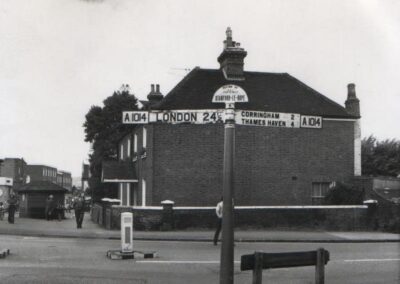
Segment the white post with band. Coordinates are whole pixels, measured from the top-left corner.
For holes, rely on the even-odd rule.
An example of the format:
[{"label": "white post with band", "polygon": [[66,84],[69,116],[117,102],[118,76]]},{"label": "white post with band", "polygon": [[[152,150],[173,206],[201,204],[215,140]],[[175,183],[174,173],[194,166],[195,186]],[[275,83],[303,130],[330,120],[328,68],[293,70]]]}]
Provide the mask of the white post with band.
[{"label": "white post with band", "polygon": [[220,267],[220,283],[223,284],[233,283],[234,262],[234,230],[233,226],[234,222],[234,168],[235,142],[235,102],[248,102],[248,98],[246,93],[241,87],[234,85],[224,85],[215,92],[212,101],[214,103],[225,103],[225,120],[224,143],[223,185],[223,206],[222,229],[222,241]]}]

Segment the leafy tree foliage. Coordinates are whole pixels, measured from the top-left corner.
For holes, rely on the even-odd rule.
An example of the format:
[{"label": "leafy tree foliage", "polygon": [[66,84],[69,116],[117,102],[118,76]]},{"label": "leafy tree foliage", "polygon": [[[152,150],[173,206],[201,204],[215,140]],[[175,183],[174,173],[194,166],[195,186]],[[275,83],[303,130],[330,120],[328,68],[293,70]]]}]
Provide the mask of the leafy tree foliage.
[{"label": "leafy tree foliage", "polygon": [[338,182],[335,187],[330,189],[325,197],[324,202],[327,205],[359,205],[363,204],[364,191],[357,189],[352,185],[347,184]]},{"label": "leafy tree foliage", "polygon": [[400,173],[400,141],[395,139],[379,141],[372,135],[362,140],[362,174],[370,176],[390,176],[397,177]]},{"label": "leafy tree foliage", "polygon": [[103,101],[103,106],[92,106],[85,117],[86,119],[83,125],[85,133],[85,142],[91,142],[92,151],[89,155],[90,170],[91,176],[89,179],[89,192],[92,193],[94,201],[98,201],[103,197],[115,197],[117,192],[116,184],[107,184],[101,183],[102,162],[106,160],[116,159],[118,154],[117,149],[118,141],[132,130],[132,125],[122,124],[122,111],[127,110],[138,110],[137,99],[134,95],[130,93],[129,85],[122,85],[121,88]]}]

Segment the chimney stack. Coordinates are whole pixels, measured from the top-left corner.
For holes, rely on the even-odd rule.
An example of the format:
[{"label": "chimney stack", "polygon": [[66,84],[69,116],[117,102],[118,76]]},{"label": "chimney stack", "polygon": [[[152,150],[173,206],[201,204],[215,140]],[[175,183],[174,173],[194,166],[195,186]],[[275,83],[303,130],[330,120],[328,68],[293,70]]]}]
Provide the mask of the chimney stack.
[{"label": "chimney stack", "polygon": [[218,58],[218,62],[220,63],[220,68],[223,72],[224,75],[227,80],[244,80],[244,72],[243,68],[244,64],[244,59],[247,55],[247,53],[244,49],[240,47],[240,43],[238,43],[232,40],[232,31],[229,26],[226,31],[226,40],[224,40],[224,48],[222,52]]},{"label": "chimney stack", "polygon": [[151,84],[151,90],[149,94],[147,96],[148,102],[149,100],[149,105],[150,107],[159,102],[163,99],[163,96],[161,92],[160,91],[160,86],[159,84],[153,85],[155,84]]},{"label": "chimney stack", "polygon": [[345,107],[348,113],[355,116],[360,117],[360,102],[356,95],[355,86],[354,82],[347,85],[348,91],[347,99],[345,102]]}]

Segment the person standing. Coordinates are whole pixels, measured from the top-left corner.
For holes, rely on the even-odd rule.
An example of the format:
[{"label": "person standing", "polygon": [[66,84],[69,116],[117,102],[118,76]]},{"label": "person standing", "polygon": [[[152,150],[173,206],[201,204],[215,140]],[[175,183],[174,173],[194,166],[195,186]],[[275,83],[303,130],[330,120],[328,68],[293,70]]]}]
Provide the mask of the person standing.
[{"label": "person standing", "polygon": [[0,202],[0,220],[3,220],[4,218],[4,214],[5,210],[3,202]]},{"label": "person standing", "polygon": [[64,208],[63,201],[61,200],[59,200],[57,204],[56,212],[57,212],[58,221],[61,221],[63,218]]},{"label": "person standing", "polygon": [[8,204],[8,221],[10,224],[14,224],[14,217],[17,206],[18,201],[16,195],[13,193],[11,193],[10,197],[7,202]]},{"label": "person standing", "polygon": [[54,204],[53,195],[49,195],[47,199],[46,198],[45,211],[45,217],[48,222],[51,218],[53,213],[54,208]]},{"label": "person standing", "polygon": [[214,245],[217,245],[218,240],[219,236],[222,226],[223,207],[223,201],[221,197],[221,201],[217,204],[216,208],[217,224],[216,230],[214,236],[214,240],[213,238]]},{"label": "person standing", "polygon": [[85,206],[84,194],[81,194],[81,195],[75,198],[74,204],[74,208],[76,221],[77,227],[78,229],[82,228],[82,224],[84,216],[84,204]]}]

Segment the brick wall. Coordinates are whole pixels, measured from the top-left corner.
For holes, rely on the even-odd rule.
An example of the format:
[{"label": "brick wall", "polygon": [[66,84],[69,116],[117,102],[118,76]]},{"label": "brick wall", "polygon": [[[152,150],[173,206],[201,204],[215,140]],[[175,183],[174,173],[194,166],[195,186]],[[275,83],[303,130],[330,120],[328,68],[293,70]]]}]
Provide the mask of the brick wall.
[{"label": "brick wall", "polygon": [[26,171],[26,164],[24,160],[23,159],[15,158],[5,158],[3,163],[0,166],[0,176],[5,177],[13,178],[13,189],[16,189],[25,183],[24,182]]},{"label": "brick wall", "polygon": [[[269,207],[253,208],[239,207],[235,208],[235,227],[242,229],[254,228],[259,229],[263,228],[280,229],[306,229],[339,230],[351,231],[358,230],[364,230],[371,227],[369,215],[370,213],[367,206],[339,206],[321,207],[308,206],[300,207],[295,208],[291,207]],[[117,206],[108,207],[112,218],[102,225],[109,229],[120,229],[120,216],[121,212],[133,212],[133,226],[135,230],[163,230],[163,211],[161,207],[157,208],[137,208]],[[176,230],[191,229],[211,229],[215,228],[216,222],[215,208],[211,207],[199,208],[190,208],[176,207],[173,211],[173,224],[172,228]],[[96,221],[98,213],[92,215],[92,220]]]},{"label": "brick wall", "polygon": [[[354,121],[323,121],[323,129],[291,129],[281,128],[237,126],[236,133],[235,205],[304,205],[311,204],[311,182],[343,181],[353,176],[354,168],[354,142],[353,131]],[[223,143],[224,125],[184,125],[159,124],[147,126],[149,137],[153,144],[149,145],[147,160],[141,162],[139,176],[147,176],[147,181],[153,181],[147,184],[147,193],[151,195],[149,205],[157,205],[164,199],[174,200],[176,206],[214,206],[222,194]]]}]

